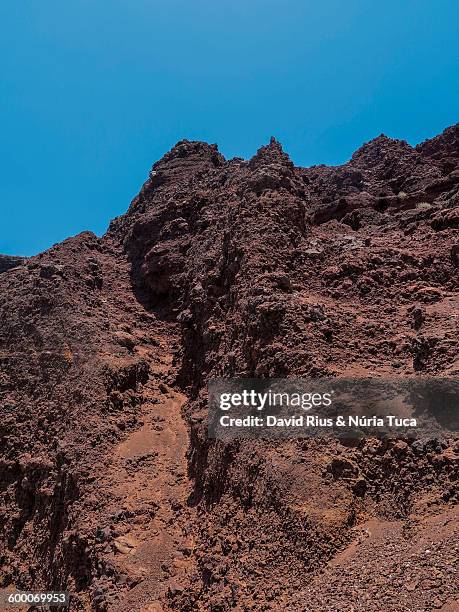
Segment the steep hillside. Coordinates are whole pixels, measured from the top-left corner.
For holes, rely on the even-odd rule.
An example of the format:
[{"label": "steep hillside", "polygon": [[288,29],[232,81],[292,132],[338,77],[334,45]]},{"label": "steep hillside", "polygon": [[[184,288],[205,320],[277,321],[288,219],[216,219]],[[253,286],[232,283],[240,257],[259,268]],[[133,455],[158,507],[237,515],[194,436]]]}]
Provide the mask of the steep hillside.
[{"label": "steep hillside", "polygon": [[214,145],[183,140],[153,166],[150,176],[124,216],[115,219],[102,239],[85,232],[0,274],[1,442],[0,476],[1,588],[70,590],[72,610],[349,610],[453,610],[459,594],[453,572],[457,557],[457,473],[459,442],[455,438],[364,442],[346,445],[335,440],[239,441],[224,444],[206,438],[206,384],[212,377],[377,376],[459,376],[459,126],[416,147],[381,136],[365,145],[344,166],[296,168],[274,138],[250,160],[225,160]]}]

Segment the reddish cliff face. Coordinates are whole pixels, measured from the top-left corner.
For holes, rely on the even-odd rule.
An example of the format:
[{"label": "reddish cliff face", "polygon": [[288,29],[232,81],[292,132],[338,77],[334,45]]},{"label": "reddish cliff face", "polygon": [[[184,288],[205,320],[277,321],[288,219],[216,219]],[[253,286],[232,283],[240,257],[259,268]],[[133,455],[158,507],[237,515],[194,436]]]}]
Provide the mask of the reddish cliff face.
[{"label": "reddish cliff face", "polygon": [[126,214],[114,220],[103,239],[85,232],[0,274],[1,506],[1,586],[6,588],[70,590],[73,609],[158,611],[163,610],[453,610],[458,593],[454,578],[458,444],[454,439],[367,441],[354,445],[316,440],[212,442],[205,437],[206,384],[211,377],[368,376],[459,375],[459,126],[415,148],[382,135],[364,146],[344,166],[296,168],[274,139],[249,161],[224,159],[214,145],[182,140],[156,165]]}]

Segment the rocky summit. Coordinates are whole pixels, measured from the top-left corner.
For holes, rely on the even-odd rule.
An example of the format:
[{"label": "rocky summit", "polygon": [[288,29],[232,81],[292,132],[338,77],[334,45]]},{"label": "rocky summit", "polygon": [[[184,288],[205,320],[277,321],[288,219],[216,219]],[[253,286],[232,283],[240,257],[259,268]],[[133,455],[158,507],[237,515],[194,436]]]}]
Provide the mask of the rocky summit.
[{"label": "rocky summit", "polygon": [[453,437],[417,439],[367,439],[351,444],[339,439],[237,440],[225,442],[208,439],[206,429],[207,382],[217,377],[458,377],[459,369],[459,128],[458,124],[416,147],[382,135],[361,147],[344,166],[296,168],[275,138],[250,160],[223,158],[216,145],[182,140],[156,164],[126,214],[114,220],[103,238],[85,232],[29,259],[0,257],[0,485],[0,588],[33,591],[69,591],[71,610],[196,611],[397,611],[458,610],[458,440]]}]

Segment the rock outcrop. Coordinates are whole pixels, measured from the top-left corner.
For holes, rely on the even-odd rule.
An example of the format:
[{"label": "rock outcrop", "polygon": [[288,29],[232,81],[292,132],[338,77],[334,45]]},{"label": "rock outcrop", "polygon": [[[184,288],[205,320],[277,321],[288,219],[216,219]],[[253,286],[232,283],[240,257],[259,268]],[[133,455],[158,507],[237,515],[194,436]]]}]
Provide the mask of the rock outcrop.
[{"label": "rock outcrop", "polygon": [[158,162],[125,215],[113,220],[105,237],[82,233],[35,257],[10,265],[0,260],[1,454],[0,462],[1,588],[69,590],[72,610],[395,610],[453,609],[459,592],[454,577],[459,442],[454,438],[386,441],[371,439],[352,445],[334,440],[240,441],[225,443],[208,440],[205,426],[207,381],[215,377],[459,376],[459,126],[453,126],[437,137],[416,147],[381,136],[362,146],[344,166],[296,168],[274,138],[250,160],[225,160],[215,145],[182,140]]}]

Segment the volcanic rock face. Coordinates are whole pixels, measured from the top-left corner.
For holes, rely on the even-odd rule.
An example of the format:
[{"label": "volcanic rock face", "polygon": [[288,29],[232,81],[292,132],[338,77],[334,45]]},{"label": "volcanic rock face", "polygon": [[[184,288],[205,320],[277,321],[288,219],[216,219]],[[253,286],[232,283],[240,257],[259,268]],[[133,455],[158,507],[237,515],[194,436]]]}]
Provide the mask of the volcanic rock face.
[{"label": "volcanic rock face", "polygon": [[124,216],[115,219],[102,239],[86,232],[0,274],[1,440],[0,478],[1,588],[69,590],[72,610],[168,610],[453,610],[458,596],[453,564],[457,561],[457,441],[450,439],[367,441],[354,445],[314,440],[213,442],[207,439],[205,427],[206,385],[211,377],[368,376],[459,376],[459,126],[416,147],[381,136],[360,148],[345,166],[296,168],[274,139],[249,161],[223,159],[215,145],[182,141],[153,166],[150,176]]}]

